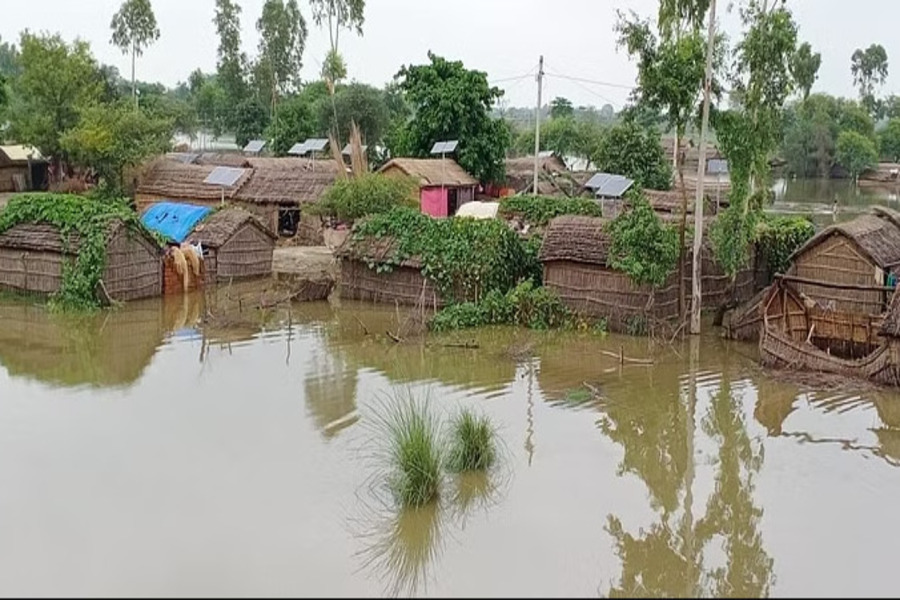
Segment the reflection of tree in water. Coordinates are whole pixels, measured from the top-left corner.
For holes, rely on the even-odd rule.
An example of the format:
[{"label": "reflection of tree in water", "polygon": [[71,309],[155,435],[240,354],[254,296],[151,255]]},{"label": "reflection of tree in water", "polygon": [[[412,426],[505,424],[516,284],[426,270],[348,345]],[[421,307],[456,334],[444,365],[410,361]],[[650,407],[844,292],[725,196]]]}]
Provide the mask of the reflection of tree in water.
[{"label": "reflection of tree in water", "polygon": [[[733,397],[729,383],[725,379],[713,400],[701,428],[716,442],[718,450],[715,487],[708,501],[704,517],[694,524],[692,503],[693,467],[685,464],[693,443],[685,439],[683,424],[692,422],[693,390],[686,407],[682,402],[655,412],[646,403],[643,410],[609,407],[607,424],[603,430],[626,449],[622,469],[634,472],[642,477],[662,510],[660,521],[634,535],[625,531],[620,519],[610,514],[607,529],[615,541],[615,548],[623,566],[621,579],[609,591],[609,596],[767,596],[772,582],[773,561],[764,550],[759,526],[762,510],[753,504],[753,477],[761,468],[763,457],[761,450],[755,451],[747,433],[740,402]],[[714,568],[704,567],[704,549],[714,544],[725,554],[725,566]],[[680,492],[685,504],[678,517],[674,509]]]}]

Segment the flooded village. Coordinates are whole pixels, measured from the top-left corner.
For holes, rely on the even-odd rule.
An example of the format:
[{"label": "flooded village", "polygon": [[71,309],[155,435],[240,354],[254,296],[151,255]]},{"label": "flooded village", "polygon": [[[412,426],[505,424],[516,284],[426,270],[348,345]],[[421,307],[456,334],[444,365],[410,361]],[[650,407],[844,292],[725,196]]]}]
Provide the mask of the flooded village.
[{"label": "flooded village", "polygon": [[[142,51],[164,44],[179,9],[163,0],[125,0],[111,19],[112,46],[138,73],[122,77],[92,44],[54,33],[0,32],[0,472],[0,591],[17,596],[531,596],[670,597],[867,596],[896,594],[888,542],[900,529],[891,503],[900,483],[900,106],[889,90],[886,50],[868,42],[848,58],[858,100],[832,96],[817,76],[828,65],[809,43],[811,16],[788,1],[740,0],[740,15],[709,1],[660,2],[645,14],[600,10],[634,85],[621,86],[622,101],[597,108],[562,96],[611,86],[592,77],[563,76],[548,56],[509,79],[481,70],[481,62],[433,53],[411,55],[384,88],[375,87],[337,47],[341,29],[371,50],[384,10],[360,1],[216,0],[203,7],[204,29],[218,44],[215,64],[183,74],[177,87],[141,82]],[[538,108],[517,108],[506,101],[524,81],[537,88]],[[315,75],[308,72],[310,28],[325,40]],[[250,55],[240,33],[253,24],[261,43]],[[717,58],[713,41],[725,31],[731,37]]]}]

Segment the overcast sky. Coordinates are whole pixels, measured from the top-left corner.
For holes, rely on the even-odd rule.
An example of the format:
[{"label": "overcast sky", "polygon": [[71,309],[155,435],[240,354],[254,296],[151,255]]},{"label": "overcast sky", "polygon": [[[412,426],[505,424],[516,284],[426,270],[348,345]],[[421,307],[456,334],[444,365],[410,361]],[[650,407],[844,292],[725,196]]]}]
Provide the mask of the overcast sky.
[{"label": "overcast sky", "polygon": [[[545,55],[545,97],[566,96],[576,104],[601,105],[608,102],[620,109],[629,92],[623,86],[634,84],[635,70],[623,53],[616,50],[613,29],[617,9],[630,9],[647,16],[654,15],[658,0],[454,0],[448,3],[431,0],[368,0],[363,38],[344,33],[341,44],[351,78],[379,86],[390,80],[402,64],[425,62],[428,49],[449,58],[463,60],[467,67],[481,69],[508,92],[503,103],[509,106],[534,105],[537,87],[533,77],[521,77],[536,71],[539,54]],[[900,19],[900,0],[787,0],[800,27],[800,36],[822,54],[823,62],[814,90],[855,97],[849,67],[852,50],[876,42],[884,45],[893,68],[883,93],[900,92],[900,37],[895,33]],[[137,61],[138,79],[174,85],[198,67],[207,72],[215,70],[217,39],[213,23],[214,0],[152,0],[162,37]],[[89,41],[99,61],[117,66],[125,77],[130,75],[130,59],[109,44],[109,22],[122,0],[36,0],[29,2],[2,0],[0,38],[16,41],[22,29],[57,32],[69,40],[79,37]],[[327,47],[327,32],[319,31],[311,22],[307,0],[300,1],[311,31],[304,56],[303,77],[316,78]],[[243,46],[250,56],[255,54],[258,38],[254,27],[264,0],[238,0],[242,8]],[[724,11],[734,0],[719,0],[723,26],[733,40],[740,32],[737,14]],[[612,84],[608,85],[567,80],[553,74]]]}]

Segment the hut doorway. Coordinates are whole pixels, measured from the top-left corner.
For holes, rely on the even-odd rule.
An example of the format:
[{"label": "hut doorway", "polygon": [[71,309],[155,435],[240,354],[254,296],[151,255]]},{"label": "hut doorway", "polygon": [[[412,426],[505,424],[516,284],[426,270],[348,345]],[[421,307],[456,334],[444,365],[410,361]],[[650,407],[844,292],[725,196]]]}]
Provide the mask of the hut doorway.
[{"label": "hut doorway", "polygon": [[451,188],[447,190],[448,215],[451,216],[455,215],[459,208],[459,194],[457,188]]},{"label": "hut doorway", "polygon": [[279,219],[278,232],[280,236],[287,237],[292,237],[296,235],[298,230],[298,226],[300,221],[300,210],[297,208],[279,208]]}]

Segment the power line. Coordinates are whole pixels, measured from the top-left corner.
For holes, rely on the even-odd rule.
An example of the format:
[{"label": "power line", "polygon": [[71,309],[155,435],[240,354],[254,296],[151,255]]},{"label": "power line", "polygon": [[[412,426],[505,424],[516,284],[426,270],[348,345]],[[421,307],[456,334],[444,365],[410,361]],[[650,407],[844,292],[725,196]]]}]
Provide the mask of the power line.
[{"label": "power line", "polygon": [[558,73],[554,73],[553,76],[558,78],[577,82],[586,83],[608,87],[630,90],[634,90],[637,86],[612,83],[578,77],[570,76]]},{"label": "power line", "polygon": [[614,104],[614,102],[605,96],[583,85],[576,80],[571,78],[562,77],[552,72],[545,74],[549,77],[553,77],[563,79],[567,79],[573,82],[577,86],[586,92],[600,99],[609,104]]}]

